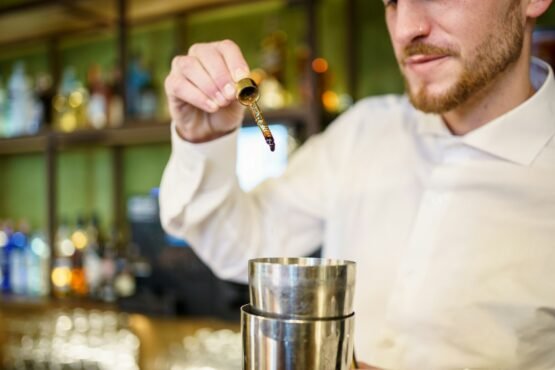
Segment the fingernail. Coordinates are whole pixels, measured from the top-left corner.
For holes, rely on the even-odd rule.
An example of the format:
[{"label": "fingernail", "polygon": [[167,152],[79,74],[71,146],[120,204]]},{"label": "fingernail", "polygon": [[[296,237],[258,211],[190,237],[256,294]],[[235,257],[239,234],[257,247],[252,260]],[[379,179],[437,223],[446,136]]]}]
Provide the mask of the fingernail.
[{"label": "fingernail", "polygon": [[224,88],[224,92],[227,98],[230,99],[234,99],[235,97],[235,93],[236,91],[234,86],[232,83],[228,83]]},{"label": "fingernail", "polygon": [[216,103],[209,99],[206,100],[206,105],[208,109],[209,112],[213,112],[217,111],[219,107],[218,106]]},{"label": "fingernail", "polygon": [[238,70],[237,68],[234,74],[235,78],[235,81],[238,81],[244,78],[250,77],[249,76],[249,71],[246,69],[239,68]]},{"label": "fingernail", "polygon": [[216,97],[216,101],[220,107],[222,107],[227,106],[228,102],[220,92],[216,92],[215,97]]}]

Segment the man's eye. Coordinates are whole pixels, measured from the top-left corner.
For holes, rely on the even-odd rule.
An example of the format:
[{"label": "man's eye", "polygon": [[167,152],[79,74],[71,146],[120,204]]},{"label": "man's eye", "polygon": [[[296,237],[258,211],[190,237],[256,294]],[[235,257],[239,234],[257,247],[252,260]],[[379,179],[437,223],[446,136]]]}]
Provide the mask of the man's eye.
[{"label": "man's eye", "polygon": [[398,1],[399,0],[384,0],[384,3],[385,7],[394,6],[396,6]]}]

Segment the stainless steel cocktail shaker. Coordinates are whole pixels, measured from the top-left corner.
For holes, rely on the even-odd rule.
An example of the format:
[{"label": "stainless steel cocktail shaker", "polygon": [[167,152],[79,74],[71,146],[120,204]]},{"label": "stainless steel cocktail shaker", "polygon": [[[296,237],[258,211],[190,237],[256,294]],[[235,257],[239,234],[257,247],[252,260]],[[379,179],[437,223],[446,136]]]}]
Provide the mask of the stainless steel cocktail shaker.
[{"label": "stainless steel cocktail shaker", "polygon": [[353,356],[354,323],[353,300],[356,268],[354,262],[340,260],[309,258],[264,258],[249,261],[249,283],[251,304],[243,306],[241,310],[243,346],[244,370],[347,370],[351,368]]}]

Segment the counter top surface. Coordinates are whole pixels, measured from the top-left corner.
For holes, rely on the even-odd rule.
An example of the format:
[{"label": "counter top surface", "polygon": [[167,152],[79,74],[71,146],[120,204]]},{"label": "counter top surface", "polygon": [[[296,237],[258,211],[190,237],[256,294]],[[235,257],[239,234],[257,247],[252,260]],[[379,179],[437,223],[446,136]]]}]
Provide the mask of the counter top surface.
[{"label": "counter top surface", "polygon": [[140,340],[139,363],[140,369],[146,370],[157,369],[156,362],[166,354],[172,345],[181,345],[185,337],[192,336],[200,329],[206,329],[217,330],[226,329],[236,332],[240,332],[240,323],[230,322],[207,317],[154,317],[141,314],[119,312],[115,305],[82,300],[26,299],[20,299],[12,297],[0,297],[0,364],[3,363],[5,353],[4,349],[10,338],[10,329],[16,322],[29,322],[38,321],[58,312],[88,312],[92,311],[115,313],[120,317],[124,317],[129,328]]}]

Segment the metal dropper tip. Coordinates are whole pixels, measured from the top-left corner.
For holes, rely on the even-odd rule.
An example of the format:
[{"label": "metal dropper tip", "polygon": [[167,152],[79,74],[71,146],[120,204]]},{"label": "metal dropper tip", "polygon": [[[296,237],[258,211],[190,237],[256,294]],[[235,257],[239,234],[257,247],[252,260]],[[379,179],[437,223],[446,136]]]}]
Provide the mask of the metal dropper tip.
[{"label": "metal dropper tip", "polygon": [[272,152],[275,150],[275,142],[273,138],[274,137],[266,137],[265,140],[269,147]]}]

